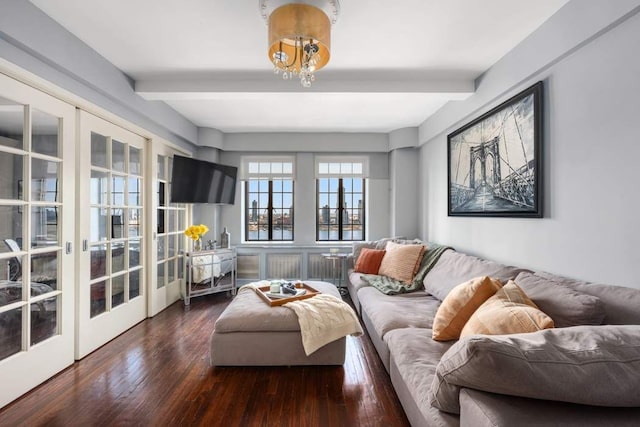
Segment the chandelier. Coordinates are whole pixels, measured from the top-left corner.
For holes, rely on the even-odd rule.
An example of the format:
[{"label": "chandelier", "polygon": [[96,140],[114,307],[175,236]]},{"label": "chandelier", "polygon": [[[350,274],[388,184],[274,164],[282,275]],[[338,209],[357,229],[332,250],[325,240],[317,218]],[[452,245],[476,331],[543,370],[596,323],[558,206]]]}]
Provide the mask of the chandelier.
[{"label": "chandelier", "polygon": [[331,25],[336,23],[339,12],[339,0],[300,0],[296,1],[278,0],[260,0],[260,11],[268,26],[269,51],[268,56],[274,67],[274,71],[276,75],[282,74],[283,79],[288,80],[298,76],[303,87],[310,87],[315,78],[314,73],[324,67],[330,59],[330,35]]}]

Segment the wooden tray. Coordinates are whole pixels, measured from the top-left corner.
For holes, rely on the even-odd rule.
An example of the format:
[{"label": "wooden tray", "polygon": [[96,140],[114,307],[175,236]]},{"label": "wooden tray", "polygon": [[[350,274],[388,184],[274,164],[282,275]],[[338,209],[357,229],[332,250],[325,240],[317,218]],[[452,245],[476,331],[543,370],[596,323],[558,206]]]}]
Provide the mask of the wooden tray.
[{"label": "wooden tray", "polygon": [[305,294],[301,295],[282,298],[270,298],[267,294],[270,290],[270,285],[262,286],[257,288],[258,290],[257,294],[266,302],[272,307],[276,306],[280,306],[289,302],[306,299],[310,298],[321,293],[321,292],[310,286],[304,283],[296,283],[296,288],[301,288],[307,291]]}]

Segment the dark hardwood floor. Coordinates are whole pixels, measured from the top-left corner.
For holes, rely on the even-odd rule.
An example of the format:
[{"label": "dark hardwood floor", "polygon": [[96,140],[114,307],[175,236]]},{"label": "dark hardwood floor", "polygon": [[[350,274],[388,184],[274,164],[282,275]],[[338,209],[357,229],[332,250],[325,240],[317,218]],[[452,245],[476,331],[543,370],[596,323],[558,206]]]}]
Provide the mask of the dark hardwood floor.
[{"label": "dark hardwood floor", "polygon": [[165,426],[384,426],[389,427],[409,425],[386,372],[368,336],[348,337],[346,363],[341,367],[209,367],[209,339],[215,321],[231,299],[227,295],[218,294],[194,299],[187,310],[180,300],[152,319],[144,321],[6,407],[0,410],[0,426]]}]

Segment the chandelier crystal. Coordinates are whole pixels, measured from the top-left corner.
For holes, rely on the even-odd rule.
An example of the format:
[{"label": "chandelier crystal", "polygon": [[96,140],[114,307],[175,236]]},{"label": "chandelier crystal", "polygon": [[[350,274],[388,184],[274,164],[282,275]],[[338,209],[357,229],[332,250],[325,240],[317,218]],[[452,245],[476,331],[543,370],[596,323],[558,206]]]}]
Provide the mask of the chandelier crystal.
[{"label": "chandelier crystal", "polygon": [[336,22],[339,11],[339,5],[338,0],[309,0],[305,1],[267,0],[260,0],[260,9],[263,17],[268,24],[269,32],[269,58],[274,67],[274,74],[281,74],[284,81],[298,77],[303,87],[310,87],[315,78],[315,72],[324,67],[330,59],[331,25]]}]

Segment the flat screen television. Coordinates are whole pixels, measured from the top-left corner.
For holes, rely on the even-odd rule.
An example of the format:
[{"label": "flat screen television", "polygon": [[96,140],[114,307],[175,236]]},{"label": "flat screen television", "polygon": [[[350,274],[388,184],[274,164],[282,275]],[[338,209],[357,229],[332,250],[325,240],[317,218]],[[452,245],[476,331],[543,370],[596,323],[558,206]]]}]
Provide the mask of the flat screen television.
[{"label": "flat screen television", "polygon": [[172,184],[170,196],[172,203],[200,203],[223,204],[234,204],[235,199],[237,172],[237,167],[230,166],[174,155],[172,165]]}]

